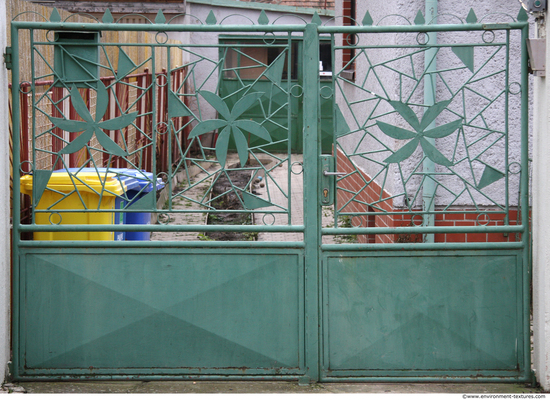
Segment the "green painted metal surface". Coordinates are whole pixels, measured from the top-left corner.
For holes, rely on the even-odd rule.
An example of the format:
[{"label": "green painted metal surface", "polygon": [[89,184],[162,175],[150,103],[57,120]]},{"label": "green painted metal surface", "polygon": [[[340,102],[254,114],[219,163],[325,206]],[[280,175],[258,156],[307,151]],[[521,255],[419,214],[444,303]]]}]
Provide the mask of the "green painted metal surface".
[{"label": "green painted metal surface", "polygon": [[[150,24],[118,24],[108,11],[101,22],[86,24],[65,21],[54,11],[48,22],[12,22],[13,86],[32,95],[30,157],[15,166],[14,187],[13,360],[16,379],[298,379],[303,382],[341,380],[530,380],[529,323],[528,90],[525,44],[520,69],[511,67],[510,48],[529,33],[526,18],[487,25],[471,11],[463,23],[434,25],[419,12],[410,25],[376,24],[368,11],[357,26],[330,26],[316,14],[303,24],[287,25],[271,20],[263,13],[249,25],[228,25],[211,12],[202,25],[174,25],[160,11]],[[30,87],[20,85],[19,55],[27,51],[35,66],[56,44],[36,34],[29,48],[19,49],[19,36],[29,31],[143,31],[157,34],[154,43],[98,43],[102,59],[96,66],[104,81],[91,73],[68,78],[54,63],[31,70]],[[115,213],[98,205],[110,194],[105,182],[116,166],[149,171],[142,179],[152,189],[135,202],[124,189],[117,214],[158,213],[160,224],[117,225],[54,223],[61,213]],[[288,241],[157,241],[147,242],[27,240],[31,232],[103,232],[107,230],[181,234],[223,232],[298,234]],[[388,237],[407,238],[429,234],[510,235],[517,241],[480,243],[383,242]],[[31,223],[21,223],[20,181],[24,171],[32,173]],[[204,225],[191,218],[230,214],[248,214],[256,225]],[[466,203],[476,222],[469,226],[431,226],[423,221],[454,218]],[[372,243],[324,244],[325,236],[369,235],[376,239]],[[322,176],[323,169],[335,172],[339,151],[353,161],[351,172],[339,177]],[[210,41],[167,43],[162,38],[178,33],[211,34]],[[437,82],[438,98],[425,105],[419,90],[432,76]],[[426,53],[453,60],[457,65],[429,69],[424,62]],[[68,175],[66,189],[51,188],[52,171],[60,169]],[[357,69],[353,73],[334,56],[352,49]],[[334,225],[321,226],[322,206],[333,204]],[[234,195],[242,209],[216,208],[214,202]],[[319,66],[329,42],[331,73],[320,77]],[[522,136],[520,158],[510,156],[511,135]],[[294,198],[293,174],[302,176],[303,199]],[[365,40],[390,34],[401,34],[399,43]],[[135,73],[145,65],[151,68],[151,80],[138,80]],[[19,91],[13,90],[13,116],[21,115]],[[375,224],[398,216],[410,218],[406,224]],[[521,126],[511,129],[508,118],[514,112],[521,117]],[[297,220],[292,204],[303,201],[303,219]],[[84,172],[98,175],[99,188],[85,181]],[[161,65],[163,57],[185,61],[183,66]],[[13,152],[18,155],[26,144],[13,136]],[[59,200],[40,209],[38,201],[50,195]],[[357,35],[353,44],[339,42],[340,34]],[[441,41],[426,44],[424,35],[437,33]],[[213,188],[223,177],[229,183],[216,195]],[[164,185],[165,204],[158,203],[160,178]],[[259,176],[264,184],[263,195],[253,192]],[[234,173],[248,174],[244,185],[232,177]],[[89,192],[99,197],[92,205],[83,200]],[[293,152],[303,152],[303,163],[294,163]],[[20,132],[20,118],[13,118],[13,132]],[[280,169],[287,171],[288,180],[276,180]],[[140,47],[149,49],[142,60],[136,54]],[[432,192],[421,192],[428,182],[436,186]],[[352,188],[343,184],[350,178],[358,178]],[[433,170],[423,170],[425,160],[435,165]],[[59,209],[60,204],[77,204],[71,209]],[[422,196],[430,207],[417,207]],[[343,202],[337,191],[350,195]],[[42,214],[50,223],[37,223]]]},{"label": "green painted metal surface", "polygon": [[20,351],[29,374],[52,373],[60,375],[76,369],[89,374],[128,373],[137,369],[143,373],[219,373],[240,375],[247,374],[299,374],[304,369],[303,335],[303,254],[298,250],[282,254],[273,250],[244,250],[237,252],[222,249],[214,252],[197,249],[185,250],[141,249],[119,250],[116,255],[108,250],[30,250],[21,255],[25,266],[21,279],[26,283],[21,298],[26,322],[22,331],[25,345]]},{"label": "green painted metal surface", "polygon": [[457,252],[449,254],[438,252],[422,252],[418,254],[395,252],[390,255],[378,252],[366,254],[359,251],[343,253],[328,252],[324,259],[323,275],[324,283],[324,365],[327,376],[359,375],[373,373],[378,376],[391,375],[402,369],[415,370],[421,375],[431,375],[449,370],[483,370],[498,374],[513,374],[524,370],[521,333],[522,311],[518,306],[521,295],[521,252]]}]

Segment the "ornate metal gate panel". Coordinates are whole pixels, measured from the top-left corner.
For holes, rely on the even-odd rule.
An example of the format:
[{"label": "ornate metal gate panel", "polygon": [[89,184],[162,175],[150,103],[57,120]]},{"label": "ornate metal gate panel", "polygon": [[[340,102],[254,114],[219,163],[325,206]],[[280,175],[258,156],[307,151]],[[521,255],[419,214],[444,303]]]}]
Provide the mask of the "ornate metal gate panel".
[{"label": "ornate metal gate panel", "polygon": [[[460,24],[438,25],[374,26],[368,14],[356,27],[333,27],[315,15],[310,23],[289,26],[286,19],[270,20],[262,11],[257,22],[217,21],[212,13],[203,24],[167,22],[160,11],[153,23],[117,24],[108,11],[97,23],[62,21],[55,10],[48,22],[12,21],[13,132],[19,132],[20,97],[31,97],[29,140],[13,135],[13,152],[23,156],[14,166],[13,206],[14,298],[13,330],[14,374],[17,379],[125,378],[146,379],[277,379],[323,380],[490,379],[529,380],[528,206],[527,141],[525,56],[517,70],[510,58],[510,48],[528,33],[526,20],[487,24],[471,14]],[[150,42],[120,42],[110,35],[117,31],[150,32]],[[319,78],[320,43],[331,42],[331,62],[325,60],[322,85]],[[435,84],[431,103],[418,94],[429,89],[429,79]],[[333,132],[332,154],[327,153],[326,132]],[[452,63],[435,68],[435,61],[452,56]],[[303,156],[293,154],[297,141],[303,141]],[[433,32],[439,32],[439,45],[426,40]],[[398,45],[388,45],[388,35],[398,35]],[[30,214],[22,213],[22,200],[30,203]],[[332,227],[322,223],[324,214],[332,216]],[[28,33],[31,46],[19,46]],[[523,150],[517,154],[507,149],[517,145]],[[497,243],[494,234],[508,238]]]},{"label": "ornate metal gate panel", "polygon": [[367,12],[361,27],[320,27],[318,32],[330,34],[335,51],[332,89],[319,95],[335,99],[333,156],[320,156],[321,181],[319,191],[322,205],[334,204],[334,225],[321,230],[324,235],[355,235],[357,244],[322,244],[322,380],[404,377],[471,376],[475,369],[484,377],[505,378],[529,377],[529,244],[527,100],[528,88],[524,48],[527,31],[524,12],[506,24],[494,24],[494,15],[480,19],[471,11],[464,22],[454,25],[428,25],[420,13],[412,24],[398,27],[375,25]]}]

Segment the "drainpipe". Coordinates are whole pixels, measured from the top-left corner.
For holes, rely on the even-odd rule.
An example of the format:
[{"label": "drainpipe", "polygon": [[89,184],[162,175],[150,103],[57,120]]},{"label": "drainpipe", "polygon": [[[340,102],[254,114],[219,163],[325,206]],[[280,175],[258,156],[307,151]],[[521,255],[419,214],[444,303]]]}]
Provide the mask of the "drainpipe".
[{"label": "drainpipe", "polygon": [[[436,94],[435,75],[432,73],[435,72],[437,67],[435,58],[437,49],[432,48],[425,51],[425,65],[427,65],[424,83],[424,105],[430,106],[435,104]],[[436,184],[434,180],[424,175],[423,192],[422,196],[423,206],[423,211],[428,212],[433,212],[435,208],[434,196],[436,188]],[[426,23],[431,21],[435,23],[434,19],[437,14],[438,0],[425,0],[425,17]],[[426,157],[423,162],[423,170],[424,174],[433,174],[435,171],[435,163]],[[423,220],[422,226],[435,226],[435,218],[434,214],[425,214]],[[437,43],[437,32],[432,32],[427,34],[427,44],[433,45]],[[434,234],[424,234],[424,242],[429,243],[434,243]],[[436,128],[436,124],[435,119],[425,130]],[[424,138],[428,141],[435,146],[435,139],[429,138]]]}]

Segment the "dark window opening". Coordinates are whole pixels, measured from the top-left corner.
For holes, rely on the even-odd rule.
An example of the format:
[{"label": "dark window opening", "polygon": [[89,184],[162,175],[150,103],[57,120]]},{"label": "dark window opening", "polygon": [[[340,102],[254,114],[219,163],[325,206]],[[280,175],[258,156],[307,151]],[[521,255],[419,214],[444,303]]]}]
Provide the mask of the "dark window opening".
[{"label": "dark window opening", "polygon": [[[239,79],[254,80],[259,78],[265,70],[267,66],[271,65],[281,54],[287,48],[286,43],[281,43],[279,48],[277,44],[270,46],[258,46],[263,42],[259,41],[244,41],[242,42],[227,42],[223,44],[234,44],[236,47],[226,49],[224,68],[224,77],[230,79],[236,79],[238,74]],[[291,43],[291,65],[290,78],[294,80],[298,79],[298,72],[297,43]],[[288,79],[288,59],[285,57],[282,79]],[[268,79],[264,77],[259,79]]]}]

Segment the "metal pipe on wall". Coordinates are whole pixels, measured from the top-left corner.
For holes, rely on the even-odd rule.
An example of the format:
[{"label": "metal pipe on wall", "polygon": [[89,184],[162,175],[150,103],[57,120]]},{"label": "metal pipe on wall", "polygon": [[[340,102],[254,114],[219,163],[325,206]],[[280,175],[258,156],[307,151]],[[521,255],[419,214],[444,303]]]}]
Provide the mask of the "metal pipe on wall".
[{"label": "metal pipe on wall", "polygon": [[[436,85],[434,72],[436,71],[437,67],[436,59],[437,55],[437,48],[432,47],[425,50],[425,67],[424,90],[424,105],[430,106],[435,104],[436,96]],[[435,210],[435,198],[436,182],[430,177],[435,171],[435,163],[426,156],[423,161],[423,171],[426,175],[423,183],[422,202],[423,211],[431,212]],[[425,17],[426,23],[436,23],[436,18],[438,10],[438,0],[425,0]],[[424,214],[422,226],[435,226],[435,218],[434,214]],[[426,33],[427,37],[426,45],[432,45],[437,44],[437,32]],[[434,243],[434,234],[424,234],[424,242],[429,243]],[[435,119],[426,129],[428,130],[436,127]],[[431,144],[435,146],[435,139],[426,138]]]}]

